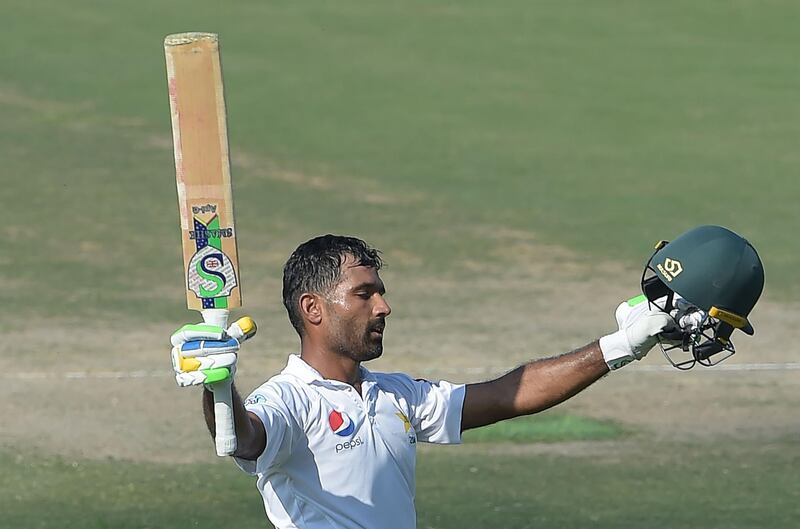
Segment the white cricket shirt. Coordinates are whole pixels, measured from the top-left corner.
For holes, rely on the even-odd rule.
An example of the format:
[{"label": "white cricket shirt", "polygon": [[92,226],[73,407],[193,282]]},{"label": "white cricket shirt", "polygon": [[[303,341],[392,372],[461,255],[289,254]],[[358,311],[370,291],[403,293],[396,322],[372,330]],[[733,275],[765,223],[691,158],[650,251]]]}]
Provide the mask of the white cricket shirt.
[{"label": "white cricket shirt", "polygon": [[461,443],[461,416],[465,390],[463,385],[415,380],[404,374],[372,373],[362,367],[362,396],[349,384],[325,379],[297,355],[290,355],[286,368],[250,394],[244,406],[262,420],[267,434],[266,448],[256,461],[235,459],[241,469],[257,476],[257,487],[262,495],[268,517],[277,529],[413,529],[417,526],[414,502],[416,442]]}]

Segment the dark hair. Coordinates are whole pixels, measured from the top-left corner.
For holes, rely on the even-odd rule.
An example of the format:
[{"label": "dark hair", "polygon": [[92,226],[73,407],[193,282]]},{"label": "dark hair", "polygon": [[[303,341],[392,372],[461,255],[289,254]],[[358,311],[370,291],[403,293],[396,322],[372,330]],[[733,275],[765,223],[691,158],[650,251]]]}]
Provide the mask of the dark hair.
[{"label": "dark hair", "polygon": [[299,298],[304,293],[326,294],[339,283],[341,275],[341,267],[348,256],[352,257],[358,265],[380,270],[383,265],[379,250],[372,248],[362,240],[352,237],[327,234],[312,239],[302,244],[294,251],[285,264],[283,274],[283,303],[288,313],[290,321],[297,332],[302,337],[305,330],[299,307]]}]

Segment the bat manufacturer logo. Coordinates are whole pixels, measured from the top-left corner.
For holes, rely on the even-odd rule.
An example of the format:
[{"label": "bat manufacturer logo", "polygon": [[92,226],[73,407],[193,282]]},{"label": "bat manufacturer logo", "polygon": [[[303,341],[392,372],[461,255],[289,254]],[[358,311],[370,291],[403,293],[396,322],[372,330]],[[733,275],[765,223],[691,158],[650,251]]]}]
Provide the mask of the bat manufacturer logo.
[{"label": "bat manufacturer logo", "polygon": [[657,267],[667,281],[671,282],[674,278],[678,276],[683,270],[682,264],[677,260],[666,258],[663,265],[658,263]]},{"label": "bat manufacturer logo", "polygon": [[217,213],[217,206],[214,204],[204,204],[206,205],[192,206],[192,213],[194,214]]},{"label": "bat manufacturer logo", "polygon": [[[229,296],[238,283],[233,263],[229,257],[222,249],[222,238],[232,235],[232,228],[221,228],[219,218],[215,213],[205,221],[200,214],[193,218],[194,229],[189,238],[194,241],[197,250],[189,261],[187,269],[187,288],[203,301],[203,308],[224,308],[224,302],[221,306],[215,299]],[[198,209],[198,213],[215,212],[217,208],[213,205],[206,205]]]},{"label": "bat manufacturer logo", "polygon": [[210,246],[205,246],[194,254],[189,264],[188,271],[188,288],[200,298],[214,298],[222,296],[228,296],[237,285],[237,281],[232,262],[222,251]]}]

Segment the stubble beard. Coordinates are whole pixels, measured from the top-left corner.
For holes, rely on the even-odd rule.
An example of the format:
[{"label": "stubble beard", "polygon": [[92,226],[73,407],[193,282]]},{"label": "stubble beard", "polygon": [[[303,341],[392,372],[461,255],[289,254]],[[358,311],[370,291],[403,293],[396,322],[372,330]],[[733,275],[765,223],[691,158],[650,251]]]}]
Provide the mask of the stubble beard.
[{"label": "stubble beard", "polygon": [[338,354],[346,357],[358,362],[364,362],[379,358],[383,351],[382,336],[376,340],[371,337],[371,325],[362,333],[358,332],[352,322],[348,322],[340,320],[337,326],[337,331],[332,338],[332,349]]}]

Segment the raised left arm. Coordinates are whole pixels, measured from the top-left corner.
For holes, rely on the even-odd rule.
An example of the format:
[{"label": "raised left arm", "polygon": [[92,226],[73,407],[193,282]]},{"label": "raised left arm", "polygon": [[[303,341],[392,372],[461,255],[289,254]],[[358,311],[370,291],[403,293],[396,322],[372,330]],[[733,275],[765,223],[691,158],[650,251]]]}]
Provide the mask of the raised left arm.
[{"label": "raised left arm", "polygon": [[558,404],[580,392],[611,370],[618,369],[633,361],[642,359],[656,343],[658,334],[674,327],[676,323],[671,316],[650,305],[642,295],[619,304],[615,312],[618,330],[574,351],[555,357],[537,360],[520,367],[501,377],[487,382],[467,385],[462,413],[462,431],[487,425],[501,420],[539,412]]},{"label": "raised left arm", "polygon": [[514,417],[540,412],[564,401],[575,395],[610,371],[597,341],[576,350],[556,357],[533,361],[514,370],[499,378],[486,382],[467,385],[462,415],[462,431],[483,426]]}]

